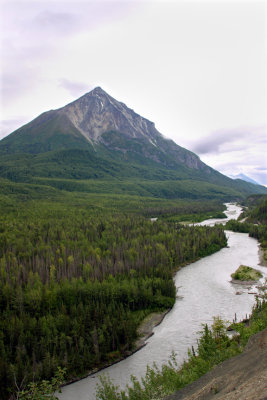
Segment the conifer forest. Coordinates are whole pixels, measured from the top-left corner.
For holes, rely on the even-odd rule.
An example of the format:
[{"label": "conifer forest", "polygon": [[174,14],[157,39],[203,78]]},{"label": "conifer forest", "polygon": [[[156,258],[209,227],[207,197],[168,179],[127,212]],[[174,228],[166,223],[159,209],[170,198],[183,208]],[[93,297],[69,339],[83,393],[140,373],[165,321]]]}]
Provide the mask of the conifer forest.
[{"label": "conifer forest", "polygon": [[[226,240],[222,227],[185,226],[164,218],[153,221],[142,212],[119,211],[113,208],[102,212],[98,209],[100,203],[92,207],[86,207],[73,198],[68,202],[66,197],[64,204],[58,201],[20,199],[13,203],[5,197],[2,202],[3,208],[0,218],[0,366],[1,399],[13,398],[11,394],[24,387],[28,382],[48,379],[55,375],[58,367],[66,368],[66,379],[70,380],[114,361],[133,349],[137,334],[137,327],[147,314],[172,307],[177,296],[172,276],[176,270],[187,263],[212,253],[226,245]],[[188,205],[188,212],[217,211],[221,208],[211,203],[200,207],[197,203]],[[169,219],[173,205],[167,204],[166,213]],[[164,205],[158,204],[158,214],[163,214]],[[183,204],[183,211],[186,215],[187,205]]]}]

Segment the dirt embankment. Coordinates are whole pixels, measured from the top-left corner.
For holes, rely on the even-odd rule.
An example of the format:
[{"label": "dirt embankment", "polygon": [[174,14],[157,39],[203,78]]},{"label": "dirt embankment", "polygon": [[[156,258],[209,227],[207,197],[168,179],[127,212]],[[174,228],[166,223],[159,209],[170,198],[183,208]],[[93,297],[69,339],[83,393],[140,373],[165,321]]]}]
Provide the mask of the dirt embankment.
[{"label": "dirt embankment", "polygon": [[243,353],[224,362],[214,368],[209,372],[196,381],[172,395],[167,397],[166,400],[253,400],[267,400],[267,329],[251,337]]}]

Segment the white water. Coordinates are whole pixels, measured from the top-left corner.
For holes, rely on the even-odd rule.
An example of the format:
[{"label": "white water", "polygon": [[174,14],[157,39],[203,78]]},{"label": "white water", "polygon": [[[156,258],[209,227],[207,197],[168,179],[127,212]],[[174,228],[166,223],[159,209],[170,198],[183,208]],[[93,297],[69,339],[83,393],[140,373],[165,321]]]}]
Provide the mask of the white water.
[{"label": "white water", "polygon": [[[202,323],[211,323],[213,316],[219,315],[224,319],[231,321],[235,318],[235,313],[238,320],[245,318],[250,313],[255,297],[247,292],[254,292],[255,288],[249,289],[243,286],[230,284],[230,275],[242,264],[252,266],[262,271],[266,277],[267,268],[256,265],[259,261],[258,252],[258,242],[246,234],[226,231],[229,246],[214,254],[189,265],[177,272],[175,279],[178,297],[173,308],[166,316],[161,324],[154,329],[154,335],[147,341],[147,345],[133,355],[118,363],[100,372],[82,380],[62,388],[62,392],[58,397],[62,400],[95,400],[95,390],[99,375],[108,374],[115,383],[123,387],[130,382],[131,373],[139,378],[145,375],[146,366],[156,362],[159,366],[167,361],[173,350],[177,353],[177,360],[181,363],[187,355],[187,349],[196,344],[197,337]],[[227,204],[227,219],[237,219],[242,209],[234,204]],[[206,220],[199,225],[211,225],[227,221],[219,220]],[[236,295],[237,291],[244,292],[240,295]]]}]

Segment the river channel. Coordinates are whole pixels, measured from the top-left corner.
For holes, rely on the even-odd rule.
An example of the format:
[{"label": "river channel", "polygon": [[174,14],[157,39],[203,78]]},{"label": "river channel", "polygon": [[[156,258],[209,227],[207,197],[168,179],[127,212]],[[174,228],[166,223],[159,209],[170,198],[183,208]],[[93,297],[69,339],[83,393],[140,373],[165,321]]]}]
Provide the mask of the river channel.
[{"label": "river channel", "polygon": [[[177,359],[180,365],[187,356],[187,349],[196,344],[199,332],[202,323],[212,324],[212,316],[221,316],[224,320],[232,321],[235,317],[239,320],[243,319],[249,314],[254,303],[254,295],[249,293],[255,292],[257,288],[235,285],[230,282],[230,275],[242,264],[257,268],[266,276],[267,268],[258,265],[259,259],[258,243],[254,238],[249,238],[247,234],[225,231],[228,239],[228,247],[189,265],[177,272],[174,279],[177,289],[177,299],[173,308],[165,317],[162,323],[154,329],[154,335],[148,339],[146,346],[124,360],[86,378],[62,388],[62,393],[58,396],[60,400],[95,400],[96,383],[99,382],[99,375],[108,374],[115,384],[124,388],[129,381],[132,374],[139,378],[145,375],[147,365],[152,365],[155,361],[159,366],[167,362],[173,350],[177,355]],[[239,206],[227,203],[226,220],[210,220],[204,221],[199,225],[212,225],[223,222],[229,219],[237,219],[241,211]]]}]

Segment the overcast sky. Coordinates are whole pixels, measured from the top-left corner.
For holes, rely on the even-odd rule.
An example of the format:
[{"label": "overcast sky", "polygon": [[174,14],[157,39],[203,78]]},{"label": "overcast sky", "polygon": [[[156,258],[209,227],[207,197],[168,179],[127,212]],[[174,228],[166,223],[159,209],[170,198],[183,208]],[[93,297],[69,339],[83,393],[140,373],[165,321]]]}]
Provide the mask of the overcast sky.
[{"label": "overcast sky", "polygon": [[1,63],[1,138],[45,111],[62,107],[99,85],[112,96],[128,105],[139,114],[153,121],[160,132],[180,145],[197,153],[204,162],[226,174],[244,173],[259,182],[267,185],[267,131],[267,96],[266,1],[218,0],[149,0],[112,1],[90,0],[79,1],[41,0],[22,1],[2,0]]}]

